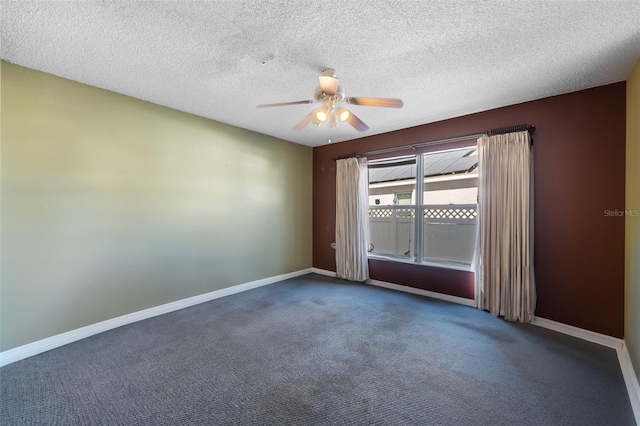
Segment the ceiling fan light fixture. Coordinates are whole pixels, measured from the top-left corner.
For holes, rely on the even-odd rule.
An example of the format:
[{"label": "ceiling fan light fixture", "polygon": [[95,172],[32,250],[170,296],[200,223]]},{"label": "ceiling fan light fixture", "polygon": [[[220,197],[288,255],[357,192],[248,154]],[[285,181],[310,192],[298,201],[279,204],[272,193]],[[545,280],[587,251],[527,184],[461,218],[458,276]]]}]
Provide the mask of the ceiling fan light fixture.
[{"label": "ceiling fan light fixture", "polygon": [[327,120],[331,114],[333,108],[332,108],[330,104],[326,103],[324,103],[326,104],[322,107],[316,110],[314,113],[315,118],[321,122],[323,122],[327,121]]},{"label": "ceiling fan light fixture", "polygon": [[338,117],[335,111],[333,111],[329,116],[329,126],[332,128],[337,128],[338,126]]},{"label": "ceiling fan light fixture", "polygon": [[320,122],[324,122],[327,120],[328,116],[326,112],[322,109],[318,109],[314,114],[315,119]]},{"label": "ceiling fan light fixture", "polygon": [[337,111],[338,117],[340,121],[344,122],[348,120],[351,113],[348,109],[344,108],[338,108]]}]

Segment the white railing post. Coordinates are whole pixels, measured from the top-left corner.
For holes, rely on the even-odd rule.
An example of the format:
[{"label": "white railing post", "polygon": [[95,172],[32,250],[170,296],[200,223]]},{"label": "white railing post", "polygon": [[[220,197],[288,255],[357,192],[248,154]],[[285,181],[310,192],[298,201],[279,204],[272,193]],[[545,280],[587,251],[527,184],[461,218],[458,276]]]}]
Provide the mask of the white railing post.
[{"label": "white railing post", "polygon": [[398,231],[397,233],[398,227],[398,210],[396,209],[392,209],[392,214],[391,227],[392,231],[391,234],[393,237],[393,253],[397,254],[398,252]]}]

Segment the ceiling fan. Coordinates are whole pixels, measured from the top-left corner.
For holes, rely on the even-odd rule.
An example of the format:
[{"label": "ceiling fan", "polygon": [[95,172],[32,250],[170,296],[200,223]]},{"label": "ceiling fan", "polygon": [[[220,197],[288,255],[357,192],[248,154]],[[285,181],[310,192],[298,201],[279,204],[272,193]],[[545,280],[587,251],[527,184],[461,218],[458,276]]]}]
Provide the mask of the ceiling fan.
[{"label": "ceiling fan", "polygon": [[313,122],[315,126],[319,126],[328,121],[330,128],[337,128],[340,122],[345,122],[351,125],[359,132],[363,132],[369,129],[367,125],[348,109],[340,106],[338,106],[338,102],[345,102],[352,105],[371,106],[393,108],[402,108],[404,102],[400,99],[386,98],[358,97],[345,97],[345,93],[341,86],[338,85],[338,79],[335,70],[331,69],[325,69],[319,77],[320,86],[316,88],[313,100],[307,100],[256,105],[258,108],[275,107],[301,104],[322,103],[322,107],[313,110],[298,123],[293,129],[298,131],[305,127],[309,122]]}]

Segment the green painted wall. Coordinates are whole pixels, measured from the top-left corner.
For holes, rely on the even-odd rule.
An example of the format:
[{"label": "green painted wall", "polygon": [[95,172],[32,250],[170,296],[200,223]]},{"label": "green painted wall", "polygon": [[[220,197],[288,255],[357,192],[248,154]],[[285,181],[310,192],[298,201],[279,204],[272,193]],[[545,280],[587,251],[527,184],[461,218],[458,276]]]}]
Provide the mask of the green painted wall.
[{"label": "green painted wall", "polygon": [[632,212],[625,217],[625,342],[629,350],[636,374],[640,381],[640,217],[633,214],[640,211],[640,61],[639,59],[627,81],[627,114],[626,118],[627,128],[626,167],[626,210]]},{"label": "green painted wall", "polygon": [[237,284],[311,267],[312,192],[312,149],[4,62],[1,66],[1,167],[2,179],[1,226],[0,350],[3,351],[100,321]]}]

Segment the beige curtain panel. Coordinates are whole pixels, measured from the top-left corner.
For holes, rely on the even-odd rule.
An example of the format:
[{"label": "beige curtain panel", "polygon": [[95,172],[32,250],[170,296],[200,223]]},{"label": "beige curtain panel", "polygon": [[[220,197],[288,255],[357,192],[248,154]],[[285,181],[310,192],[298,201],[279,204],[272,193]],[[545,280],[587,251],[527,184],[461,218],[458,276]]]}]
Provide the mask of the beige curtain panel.
[{"label": "beige curtain panel", "polygon": [[354,281],[366,281],[369,277],[367,255],[369,232],[368,203],[368,171],[366,158],[349,158],[336,161],[336,273],[337,277]]},{"label": "beige curtain panel", "polygon": [[503,316],[506,320],[524,322],[530,322],[534,315],[536,297],[533,270],[533,240],[531,207],[532,183],[532,160],[529,131],[478,138],[479,183],[478,202],[478,240],[475,265],[479,291],[478,308],[489,311],[493,316]]}]

